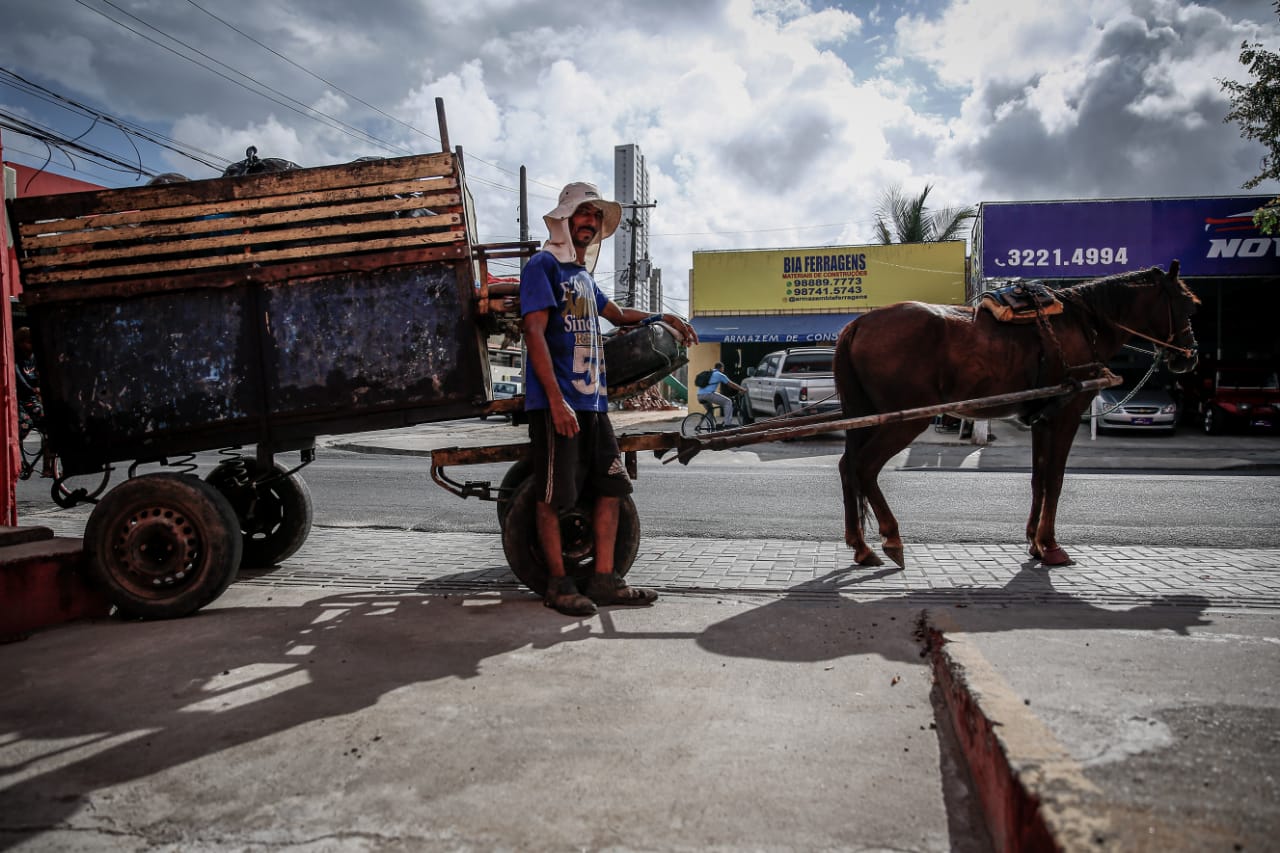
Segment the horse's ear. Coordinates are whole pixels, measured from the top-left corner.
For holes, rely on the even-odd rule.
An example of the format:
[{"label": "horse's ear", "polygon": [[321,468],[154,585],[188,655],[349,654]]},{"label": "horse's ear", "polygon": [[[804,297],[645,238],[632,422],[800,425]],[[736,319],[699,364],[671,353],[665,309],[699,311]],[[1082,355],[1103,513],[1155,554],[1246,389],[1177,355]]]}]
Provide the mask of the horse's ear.
[{"label": "horse's ear", "polygon": [[1177,258],[1170,262],[1168,274],[1169,279],[1176,281],[1178,278],[1180,266],[1180,262]]}]

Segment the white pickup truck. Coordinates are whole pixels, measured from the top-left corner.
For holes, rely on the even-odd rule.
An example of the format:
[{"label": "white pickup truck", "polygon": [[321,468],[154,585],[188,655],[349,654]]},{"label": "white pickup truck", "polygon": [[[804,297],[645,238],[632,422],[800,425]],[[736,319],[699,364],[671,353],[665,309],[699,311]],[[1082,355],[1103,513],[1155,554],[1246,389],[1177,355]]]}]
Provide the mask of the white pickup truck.
[{"label": "white pickup truck", "polygon": [[752,417],[767,417],[796,410],[806,406],[814,405],[813,413],[839,412],[840,402],[835,392],[832,364],[834,349],[825,347],[804,347],[784,350],[767,354],[757,367],[748,369],[748,375],[741,383],[746,390],[745,401]]}]

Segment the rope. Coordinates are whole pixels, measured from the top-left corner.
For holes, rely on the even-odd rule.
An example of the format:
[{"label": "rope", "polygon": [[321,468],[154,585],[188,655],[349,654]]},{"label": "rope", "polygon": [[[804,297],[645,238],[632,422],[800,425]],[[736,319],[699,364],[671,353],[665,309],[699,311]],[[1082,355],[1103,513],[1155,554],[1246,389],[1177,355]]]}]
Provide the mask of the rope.
[{"label": "rope", "polygon": [[1152,357],[1152,363],[1147,372],[1130,393],[1112,406],[1096,414],[1090,414],[1089,418],[1098,419],[1123,407],[1141,390],[1156,371],[1160,362],[1158,349],[1150,352],[1134,346],[1126,344],[1124,348],[1132,350]]}]

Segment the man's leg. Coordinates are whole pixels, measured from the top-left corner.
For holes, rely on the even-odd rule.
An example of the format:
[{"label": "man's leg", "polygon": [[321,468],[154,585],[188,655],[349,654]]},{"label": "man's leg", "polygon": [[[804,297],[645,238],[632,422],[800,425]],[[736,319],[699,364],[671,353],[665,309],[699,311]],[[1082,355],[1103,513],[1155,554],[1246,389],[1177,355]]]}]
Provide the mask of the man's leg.
[{"label": "man's leg", "polygon": [[[596,612],[596,606],[579,591],[574,580],[568,576],[564,565],[559,514],[554,505],[545,499],[535,503],[535,522],[548,575],[544,604],[566,615],[587,616]],[[534,481],[542,497],[560,496],[564,500],[570,500],[576,493],[574,483],[577,446],[575,440],[556,435],[548,413],[538,412],[530,420],[530,432],[535,460]]]},{"label": "man's leg", "polygon": [[593,511],[593,533],[595,552],[594,564],[596,573],[604,574],[613,572],[619,514],[620,498],[605,496],[597,498]]},{"label": "man's leg", "polygon": [[631,485],[610,424],[606,416],[597,420],[593,427],[593,434],[588,440],[593,443],[593,484],[597,495],[593,508],[594,573],[588,583],[586,594],[596,605],[648,605],[658,598],[656,591],[628,586],[620,575],[616,574],[615,557],[622,496],[630,493]]},{"label": "man's leg", "polygon": [[536,523],[545,562],[551,579],[564,577],[566,573],[563,558],[558,514],[550,504],[538,500],[536,504]]},{"label": "man's leg", "polygon": [[722,414],[720,424],[720,426],[724,427],[729,425],[732,419],[732,414],[733,410],[731,401],[723,394],[717,393],[709,396],[711,400],[720,408]]}]

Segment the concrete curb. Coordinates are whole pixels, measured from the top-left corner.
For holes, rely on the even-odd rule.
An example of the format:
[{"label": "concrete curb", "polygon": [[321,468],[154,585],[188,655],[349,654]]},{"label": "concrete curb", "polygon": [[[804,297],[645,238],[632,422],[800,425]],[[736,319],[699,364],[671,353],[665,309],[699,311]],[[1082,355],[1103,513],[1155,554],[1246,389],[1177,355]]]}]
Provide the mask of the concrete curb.
[{"label": "concrete curb", "polygon": [[1111,820],[1100,810],[1102,795],[1041,719],[1031,712],[976,647],[962,638],[948,635],[953,629],[945,614],[927,610],[922,620],[935,679],[975,787],[995,849],[1002,851],[1096,851],[1110,838]]}]

